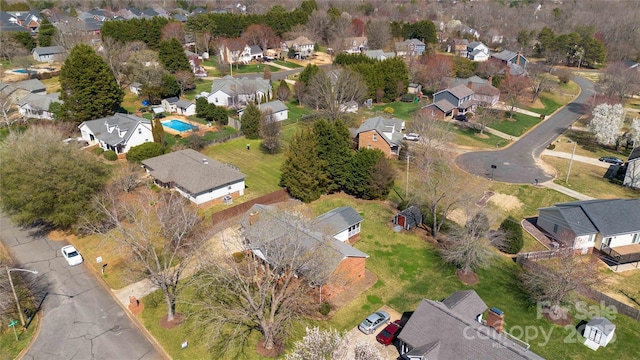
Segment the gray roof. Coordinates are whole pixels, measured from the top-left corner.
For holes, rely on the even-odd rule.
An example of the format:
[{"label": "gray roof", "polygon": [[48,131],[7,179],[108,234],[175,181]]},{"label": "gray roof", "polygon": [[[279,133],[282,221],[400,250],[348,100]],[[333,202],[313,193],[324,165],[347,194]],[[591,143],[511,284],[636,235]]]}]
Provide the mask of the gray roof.
[{"label": "gray roof", "polygon": [[173,183],[178,187],[193,195],[199,194],[214,189],[229,185],[237,182],[243,180],[246,176],[235,168],[212,159],[192,149],[185,149],[145,160],[141,162],[149,171],[150,175],[156,179],[164,183]]},{"label": "gray roof", "polygon": [[393,52],[384,52],[383,50],[377,49],[379,50],[366,50],[364,53],[367,57],[375,59],[380,60],[384,58],[391,58],[395,57],[395,53]]},{"label": "gray roof", "polygon": [[45,92],[46,90],[46,85],[39,80],[35,79],[31,79],[22,81],[13,84],[16,88],[23,89],[33,93],[34,92]]},{"label": "gray roof", "polygon": [[37,93],[30,93],[18,101],[17,103],[19,106],[28,105],[32,108],[40,110],[48,110],[51,103],[56,102],[62,103],[59,99],[60,93],[45,94]]},{"label": "gray roof", "polygon": [[336,208],[317,217],[316,221],[316,225],[319,230],[326,230],[331,232],[335,235],[349,228],[350,227],[363,221],[362,216],[354,209],[350,206],[344,206],[342,207]]},{"label": "gray roof", "polygon": [[518,55],[516,54],[518,53],[507,50],[503,50],[502,52],[494,53],[491,54],[492,57],[505,61],[508,61],[514,57]]},{"label": "gray roof", "polygon": [[169,103],[170,104],[174,104],[178,102],[179,100],[179,98],[177,97],[171,97],[163,99],[165,101]]},{"label": "gray roof", "polygon": [[453,110],[456,106],[450,102],[446,100],[443,99],[431,104],[425,106],[425,108],[434,106],[436,107],[445,113],[447,113]]},{"label": "gray roof", "polygon": [[421,210],[416,206],[411,206],[398,213],[404,216],[406,220],[405,227],[406,228],[410,229],[417,226],[421,225],[423,219]]},{"label": "gray roof", "polygon": [[260,46],[256,45],[252,45],[251,47],[250,45],[250,51],[252,55],[259,54],[263,52],[262,48]]},{"label": "gray roof", "polygon": [[634,148],[628,158],[628,162],[629,161],[635,160],[640,158],[640,146]]},{"label": "gray roof", "polygon": [[477,55],[482,53],[483,55],[485,52],[479,49],[476,49],[472,51],[468,54],[475,57]]},{"label": "gray roof", "polygon": [[40,56],[48,55],[63,54],[67,51],[61,46],[50,46],[48,47],[37,47],[33,49],[33,53],[34,53]]},{"label": "gray roof", "polygon": [[603,332],[605,336],[607,336],[614,331],[616,326],[613,323],[607,319],[603,317],[595,317],[588,321],[587,325],[594,327],[598,329]]},{"label": "gray roof", "polygon": [[278,100],[268,102],[258,105],[260,111],[265,111],[269,108],[273,113],[277,113],[283,111],[288,110],[288,107],[282,101]]},{"label": "gray roof", "polygon": [[[133,133],[134,129],[141,124],[145,125],[150,129],[151,125],[149,120],[133,115],[117,113],[112,116],[86,121],[80,124],[79,127],[86,125],[96,138],[110,145],[115,146],[126,143]],[[126,131],[123,137],[119,136],[118,131],[113,130],[112,132],[108,132],[108,126],[116,126],[121,131]]]},{"label": "gray roof", "polygon": [[211,95],[217,91],[221,91],[228,95],[243,94],[251,94],[260,91],[266,93],[272,88],[268,80],[259,78],[253,79],[245,78],[235,78],[229,75],[222,78],[214,80],[212,86]]},{"label": "gray roof", "polygon": [[448,84],[452,87],[460,85],[465,85],[465,86],[471,83],[475,86],[476,85],[489,85],[489,84],[488,80],[479,77],[475,75],[468,78],[453,78],[455,77],[449,78],[450,77],[445,78]]},{"label": "gray roof", "polygon": [[[357,129],[356,134],[373,130],[376,130],[382,137],[386,141],[391,145],[400,145],[402,141],[403,136],[401,132],[402,128],[402,123],[405,121],[395,118],[386,118],[379,116],[367,119],[366,119],[362,125]],[[389,138],[384,134],[392,131],[393,128],[393,132],[391,138]]]},{"label": "gray roof", "polygon": [[[484,325],[453,309],[449,308],[445,303],[424,299],[415,311],[399,334],[398,338],[410,347],[412,355],[420,356],[427,354],[426,359],[451,360],[466,360],[485,359],[500,360],[529,359],[538,360],[544,358],[517,345],[503,334],[498,333],[495,329]],[[475,308],[478,302],[474,300],[468,302]],[[466,295],[460,304],[464,304],[469,295]],[[451,296],[463,297],[457,293]]]},{"label": "gray roof", "polygon": [[481,42],[477,41],[474,41],[468,44],[469,49],[470,48],[473,48],[474,49],[479,46],[481,45],[485,45]]},{"label": "gray roof", "polygon": [[480,315],[484,313],[488,308],[487,306],[475,291],[471,290],[466,290],[460,291],[454,293],[442,301],[442,303],[452,310],[469,320],[475,320]]},{"label": "gray roof", "polygon": [[186,109],[190,106],[195,105],[194,103],[186,100],[180,99],[176,102],[175,103],[176,107],[182,109]]},{"label": "gray roof", "polygon": [[576,235],[592,234],[598,232],[605,237],[640,232],[640,198],[634,199],[599,199],[556,204],[556,206],[540,209],[540,211],[557,209]]},{"label": "gray roof", "polygon": [[460,99],[473,95],[473,91],[464,84],[460,84],[458,85],[448,89],[442,91],[447,91],[449,92],[457,98]]}]

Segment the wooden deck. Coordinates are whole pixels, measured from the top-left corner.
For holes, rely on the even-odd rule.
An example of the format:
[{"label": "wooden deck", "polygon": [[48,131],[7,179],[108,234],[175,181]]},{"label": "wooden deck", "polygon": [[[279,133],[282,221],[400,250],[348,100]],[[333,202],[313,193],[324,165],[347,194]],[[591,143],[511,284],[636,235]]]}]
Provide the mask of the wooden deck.
[{"label": "wooden deck", "polygon": [[627,255],[636,253],[640,253],[640,244],[634,244],[630,245],[621,246],[613,248],[612,248],[614,251],[621,255]]}]

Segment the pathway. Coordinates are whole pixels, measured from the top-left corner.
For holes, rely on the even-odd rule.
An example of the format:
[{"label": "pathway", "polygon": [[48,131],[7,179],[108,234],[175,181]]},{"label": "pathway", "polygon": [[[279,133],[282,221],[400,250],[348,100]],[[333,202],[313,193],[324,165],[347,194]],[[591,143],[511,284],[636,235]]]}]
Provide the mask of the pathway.
[{"label": "pathway", "polygon": [[578,200],[593,200],[594,198],[586,195],[579,192],[560,185],[553,182],[553,180],[552,180],[539,184],[542,186],[554,190],[572,197]]},{"label": "pathway", "polygon": [[[600,167],[609,169],[612,165],[608,163],[600,161],[598,159],[580,155],[573,155],[573,160],[576,161],[581,162]],[[572,155],[571,153],[562,152],[553,150],[546,149],[540,154],[543,156],[549,156],[562,158],[567,159],[571,159]]]}]

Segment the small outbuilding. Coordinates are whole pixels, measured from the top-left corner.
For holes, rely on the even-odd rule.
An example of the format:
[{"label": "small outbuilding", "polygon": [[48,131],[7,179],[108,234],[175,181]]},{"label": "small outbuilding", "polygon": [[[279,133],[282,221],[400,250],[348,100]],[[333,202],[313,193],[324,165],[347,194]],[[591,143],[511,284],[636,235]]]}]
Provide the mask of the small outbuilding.
[{"label": "small outbuilding", "polygon": [[400,226],[406,230],[410,230],[422,224],[422,219],[423,221],[421,210],[416,206],[410,206],[410,207],[398,213],[394,216],[393,223]]},{"label": "small outbuilding", "polygon": [[605,347],[613,338],[616,326],[609,320],[603,317],[593,317],[585,326],[583,337],[586,339],[584,344],[593,350],[597,350],[599,346]]}]

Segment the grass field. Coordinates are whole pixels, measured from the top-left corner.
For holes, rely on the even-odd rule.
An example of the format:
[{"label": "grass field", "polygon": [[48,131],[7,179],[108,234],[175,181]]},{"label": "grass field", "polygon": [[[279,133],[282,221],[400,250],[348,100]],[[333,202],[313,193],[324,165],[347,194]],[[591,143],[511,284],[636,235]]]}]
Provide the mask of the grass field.
[{"label": "grass field", "polygon": [[540,96],[540,100],[544,106],[544,109],[532,108],[526,108],[529,110],[545,116],[550,115],[563,105],[552,99],[548,93],[544,93]]},{"label": "grass field", "polygon": [[292,69],[304,67],[301,65],[293,62],[278,60],[276,60],[273,62],[279,65],[287,67]]},{"label": "grass field", "polygon": [[589,156],[587,157],[599,158],[603,156],[615,156],[625,160],[627,159],[631,150],[621,146],[620,150],[616,151],[612,148],[605,147],[597,143],[593,134],[588,131],[568,130],[562,135],[554,143],[556,146],[555,150],[570,153],[572,152],[575,144],[577,141],[576,151],[576,155]]},{"label": "grass field", "polygon": [[250,64],[246,65],[234,65],[232,70],[233,74],[257,73],[261,73],[264,72],[264,67],[268,65],[272,73],[275,72],[280,71],[281,69],[274,66],[269,65],[257,64]]},{"label": "grass field", "polygon": [[42,83],[45,84],[46,88],[46,92],[49,94],[57,92],[59,92],[61,88],[59,80],[59,76],[57,76],[50,78],[41,80]]},{"label": "grass field", "polygon": [[[8,327],[6,323],[3,323],[0,332],[0,359],[16,359],[19,353],[29,345],[38,327],[39,317],[36,316],[31,323],[28,329],[24,329],[19,322],[15,327],[16,333],[15,335],[13,329]],[[16,334],[18,338],[16,342]]]},{"label": "grass field", "polygon": [[519,113],[515,113],[512,119],[509,119],[508,113],[504,112],[503,118],[504,119],[491,125],[490,127],[501,132],[514,136],[518,137],[522,135],[541,121],[539,117],[535,117]]},{"label": "grass field", "polygon": [[455,140],[454,142],[458,145],[467,147],[492,149],[501,148],[507,145],[510,141],[489,133],[486,130],[481,137],[478,131],[472,128],[467,128],[454,126]]},{"label": "grass field", "polygon": [[417,111],[423,105],[422,103],[404,102],[398,101],[382,105],[376,105],[372,107],[372,112],[375,114],[381,113],[383,115],[387,114],[385,111],[386,108],[391,108],[394,110],[391,116],[401,119],[410,119],[413,112]]},{"label": "grass field", "polygon": [[302,117],[304,116],[312,113],[312,110],[311,110],[305,106],[298,105],[297,101],[293,100],[291,100],[286,104],[289,109],[289,113],[287,122],[285,123],[289,123],[297,121]]},{"label": "grass field", "polygon": [[193,90],[185,91],[184,93],[184,97],[189,100],[194,100],[196,95],[200,94],[202,92],[210,92],[213,81],[211,80],[198,79],[197,81],[196,79],[196,88]]}]

